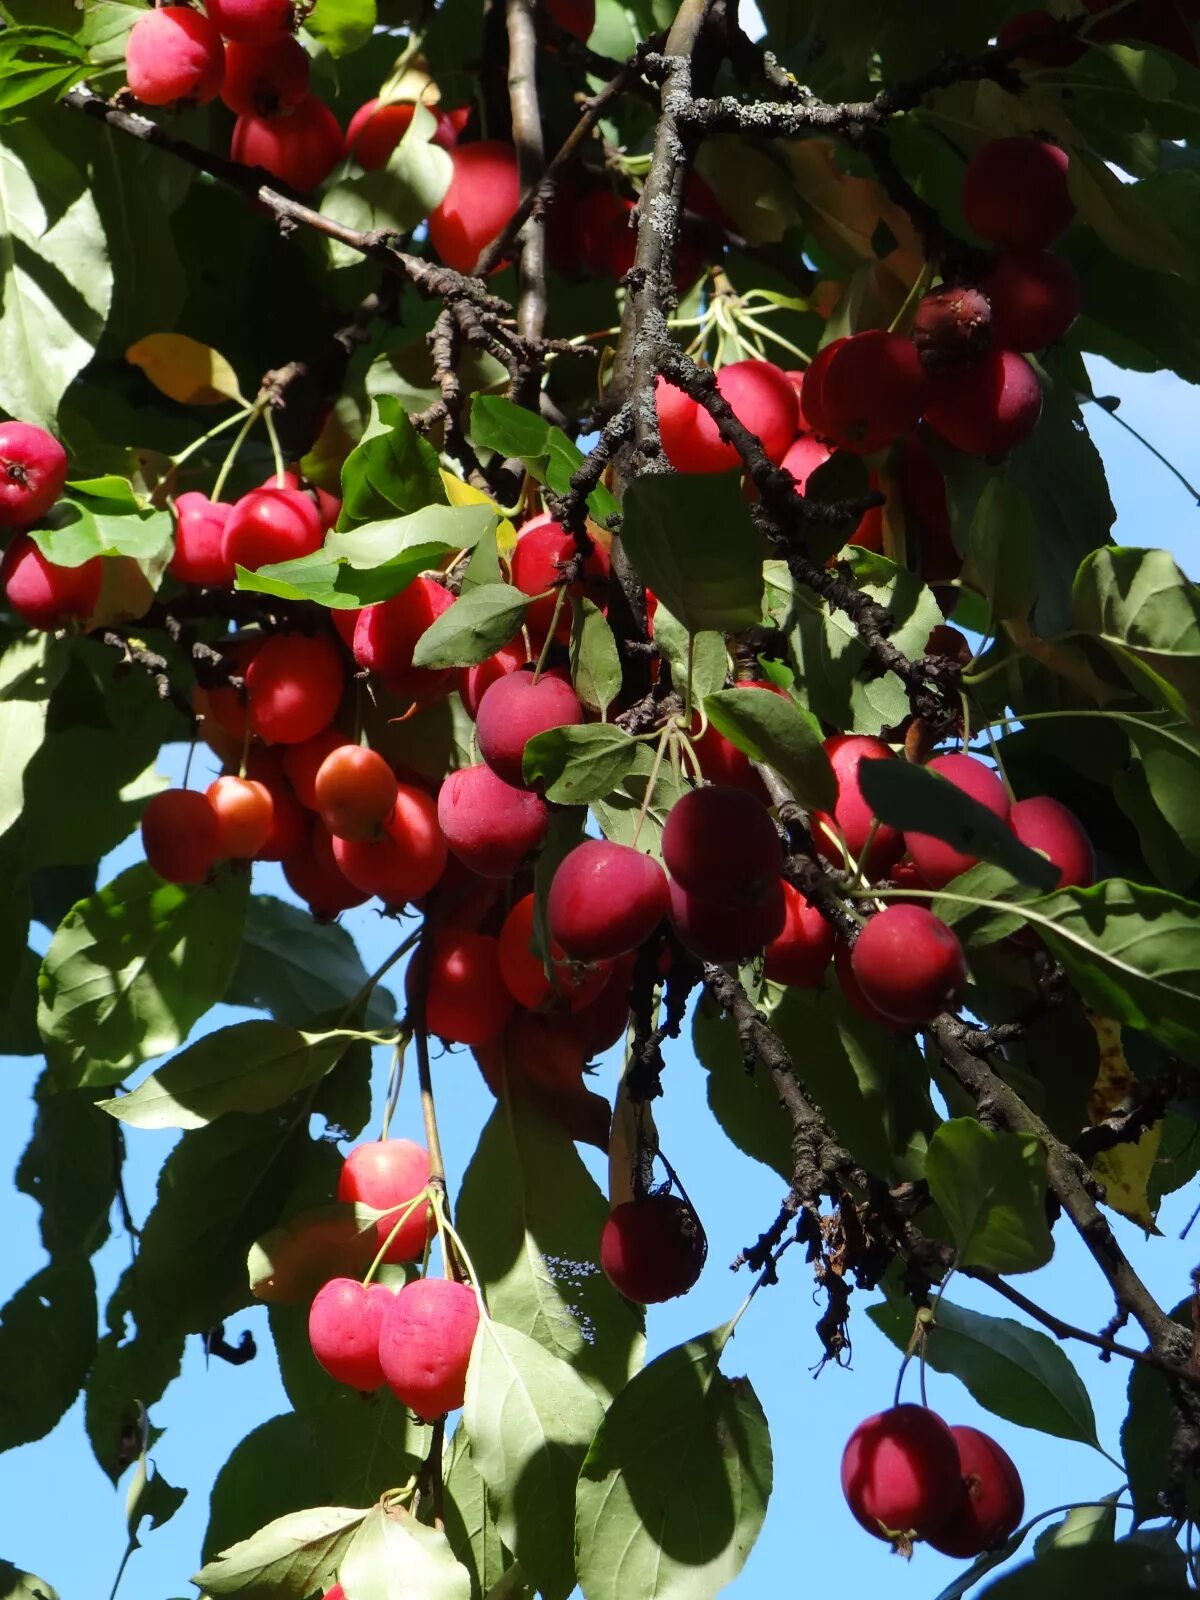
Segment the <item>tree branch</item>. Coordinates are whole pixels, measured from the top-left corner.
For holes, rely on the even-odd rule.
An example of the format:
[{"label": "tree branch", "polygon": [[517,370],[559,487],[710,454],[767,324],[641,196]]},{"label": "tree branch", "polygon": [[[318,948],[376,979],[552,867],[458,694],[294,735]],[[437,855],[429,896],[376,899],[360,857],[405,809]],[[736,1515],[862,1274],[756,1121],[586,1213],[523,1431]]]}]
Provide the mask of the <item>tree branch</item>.
[{"label": "tree branch", "polygon": [[[544,141],[537,84],[537,41],[534,0],[506,0],[506,17],[509,49],[508,86],[514,144],[517,152],[521,185],[527,195],[536,194],[545,166]],[[523,337],[539,340],[544,332],[547,307],[545,268],[545,230],[540,218],[529,217],[518,234],[519,253],[517,327]],[[541,356],[533,352],[527,369],[514,379],[512,398],[522,405],[535,406],[542,368]]]}]

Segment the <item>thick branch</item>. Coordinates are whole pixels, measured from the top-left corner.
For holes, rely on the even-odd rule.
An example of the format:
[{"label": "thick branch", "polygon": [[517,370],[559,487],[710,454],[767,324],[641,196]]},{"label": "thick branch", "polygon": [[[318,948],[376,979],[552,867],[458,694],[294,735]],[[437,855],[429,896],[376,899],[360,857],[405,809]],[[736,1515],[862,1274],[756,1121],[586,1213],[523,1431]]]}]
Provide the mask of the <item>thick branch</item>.
[{"label": "thick branch", "polygon": [[[521,185],[526,194],[534,193],[543,175],[545,163],[544,143],[537,84],[537,41],[534,0],[507,0],[506,15],[509,48],[508,87],[514,142],[517,152]],[[519,332],[527,338],[540,339],[544,330],[547,308],[545,268],[545,229],[540,220],[530,217],[522,227],[519,236],[519,286],[517,323]],[[534,360],[514,385],[513,398],[524,405],[534,404],[540,381],[541,360]]]}]

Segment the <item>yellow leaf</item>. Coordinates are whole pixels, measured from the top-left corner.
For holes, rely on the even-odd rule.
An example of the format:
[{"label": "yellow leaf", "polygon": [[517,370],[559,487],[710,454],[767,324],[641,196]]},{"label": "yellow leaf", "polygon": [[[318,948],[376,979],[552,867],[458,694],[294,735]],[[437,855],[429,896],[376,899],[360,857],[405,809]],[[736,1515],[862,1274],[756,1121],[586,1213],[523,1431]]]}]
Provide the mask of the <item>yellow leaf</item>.
[{"label": "yellow leaf", "polygon": [[921,243],[907,214],[890,200],[878,182],[846,173],[837,163],[834,144],[821,138],[780,142],[795,181],[799,206],[819,243],[845,265],[876,261],[875,240],[881,222],[897,243],[880,264],[907,286],[913,283],[925,264]]},{"label": "yellow leaf", "polygon": [[[1150,1233],[1158,1233],[1148,1200],[1148,1184],[1158,1153],[1163,1124],[1159,1121],[1144,1132],[1137,1143],[1118,1145],[1095,1156],[1091,1164],[1095,1176],[1105,1185],[1107,1205]],[[1099,1046],[1098,1071],[1089,1099],[1089,1116],[1093,1125],[1121,1110],[1129,1101],[1136,1080],[1124,1054],[1121,1026],[1117,1021],[1088,1012],[1088,1019],[1096,1033]]]},{"label": "yellow leaf", "polygon": [[498,503],[485,492],[466,482],[443,468],[439,472],[450,505],[454,507],[483,504],[494,510],[500,519],[496,529],[497,544],[500,555],[507,558],[515,546],[517,534],[512,521],[506,517]]},{"label": "yellow leaf", "polygon": [[233,369],[219,352],[185,335],[165,333],[149,335],[127,348],[126,359],[143,370],[154,386],[169,397],[184,404],[215,405],[231,400],[246,404]]}]

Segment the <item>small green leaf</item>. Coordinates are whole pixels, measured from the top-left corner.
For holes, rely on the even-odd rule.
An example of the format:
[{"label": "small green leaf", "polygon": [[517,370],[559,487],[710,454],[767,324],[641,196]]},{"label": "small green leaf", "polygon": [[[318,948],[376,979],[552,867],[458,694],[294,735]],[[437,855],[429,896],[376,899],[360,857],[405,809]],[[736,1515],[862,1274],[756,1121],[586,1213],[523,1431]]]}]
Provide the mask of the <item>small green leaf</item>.
[{"label": "small green leaf", "polygon": [[1035,1541],[1035,1557],[1040,1557],[1055,1549],[1096,1543],[1112,1545],[1116,1536],[1116,1500],[1120,1497],[1118,1492],[1093,1505],[1081,1505],[1072,1508],[1061,1521],[1045,1528]]},{"label": "small green leaf", "polygon": [[427,506],[446,503],[446,493],[439,473],[437,451],[415,431],[408,415],[395,397],[383,394],[375,399],[372,417],[360,441],[344,462],[341,477],[343,506],[338,525],[340,531],[359,524],[412,513]]},{"label": "small green leaf", "polygon": [[292,1513],[278,1519],[208,1562],[192,1580],[203,1592],[217,1600],[226,1595],[242,1596],[246,1600],[303,1600],[331,1586],[360,1526],[370,1513],[366,1510],[343,1507],[323,1507]]},{"label": "small green leaf", "polygon": [[526,744],[523,760],[523,770],[527,782],[542,781],[547,799],[555,803],[578,805],[603,798],[619,785],[632,769],[637,746],[628,733],[604,723],[555,728],[534,737]]},{"label": "small green leaf", "polygon": [[709,629],[727,633],[758,624],[762,618],[763,593],[762,550],[735,475],[701,476],[650,474],[635,480],[625,498],[621,537],[627,554],[639,575],[686,629],[696,634]]},{"label": "small green leaf", "polygon": [[320,0],[304,20],[305,30],[319,40],[335,59],[357,50],[369,40],[375,28],[377,15],[376,0]]},{"label": "small green leaf", "polygon": [[470,1600],[471,1582],[469,1571],[456,1559],[444,1532],[420,1522],[404,1507],[395,1504],[371,1510],[358,1530],[340,1566],[339,1575],[347,1595],[362,1600]]},{"label": "small green leaf", "polygon": [[572,596],[571,600],[572,618],[570,641],[571,676],[576,693],[584,705],[603,714],[621,690],[622,680],[621,663],[612,631],[603,613],[594,603],[584,598]]},{"label": "small green leaf", "polygon": [[1006,823],[949,781],[923,767],[904,761],[873,761],[862,765],[859,774],[860,789],[870,807],[881,820],[902,830],[930,834],[953,845],[958,851],[1000,866],[1022,882],[1043,888],[1053,888],[1059,871],[1043,856],[1021,843]]},{"label": "small green leaf", "polygon": [[[692,696],[693,704],[698,704],[724,686],[728,671],[728,657],[724,638],[719,632],[707,631],[695,635],[691,652]],[[654,615],[654,641],[660,653],[671,669],[673,686],[682,697],[686,691],[689,661],[689,642],[692,637],[661,601]]]},{"label": "small green leaf", "polygon": [[1011,1571],[980,1592],[979,1600],[1062,1600],[1063,1596],[1089,1596],[1096,1600],[1184,1600],[1191,1591],[1177,1567],[1182,1565],[1182,1555],[1178,1553],[1178,1564],[1165,1557],[1160,1549],[1134,1541],[1107,1545],[1087,1545],[1056,1549]]},{"label": "small green leaf", "polygon": [[1053,1254],[1053,1242],[1046,1219],[1046,1155],[1044,1145],[1033,1135],[992,1131],[971,1117],[961,1117],[940,1124],[929,1143],[924,1167],[931,1194],[950,1226],[962,1266],[973,1265],[1004,1273],[1029,1271],[1046,1264]]},{"label": "small green leaf", "polygon": [[303,1419],[293,1412],[271,1418],[250,1431],[235,1447],[217,1475],[211,1491],[209,1518],[201,1551],[204,1561],[239,1541],[250,1538],[256,1530],[284,1515],[322,1505],[329,1499],[320,1454]]},{"label": "small green leaf", "polygon": [[530,597],[508,584],[500,583],[476,588],[461,596],[427,628],[417,644],[413,657],[414,666],[437,668],[474,665],[492,655],[519,632]]},{"label": "small green leaf", "polygon": [[799,804],[811,808],[830,811],[837,800],[837,781],[823,745],[820,726],[813,714],[802,710],[792,701],[767,689],[720,690],[704,699],[704,711],[716,729],[753,760],[767,763],[787,782]]},{"label": "small green leaf", "polygon": [[8,1561],[0,1560],[0,1595],[4,1595],[4,1600],[62,1600],[59,1592],[44,1580],[18,1568]]},{"label": "small green leaf", "polygon": [[[477,446],[495,451],[503,457],[519,457],[533,477],[559,495],[568,494],[571,476],[583,463],[584,455],[562,430],[548,423],[534,412],[498,396],[476,394],[471,408],[471,436]],[[588,497],[588,508],[592,517],[602,524],[621,511],[619,504],[608,489],[598,486]]]}]

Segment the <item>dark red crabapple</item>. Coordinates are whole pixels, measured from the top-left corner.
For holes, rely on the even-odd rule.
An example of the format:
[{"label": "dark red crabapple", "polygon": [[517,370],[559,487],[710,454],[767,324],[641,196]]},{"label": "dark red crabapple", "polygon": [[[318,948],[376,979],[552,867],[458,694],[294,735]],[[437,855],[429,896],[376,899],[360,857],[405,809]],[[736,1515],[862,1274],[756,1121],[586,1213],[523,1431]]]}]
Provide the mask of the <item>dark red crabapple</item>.
[{"label": "dark red crabapple", "polygon": [[923,1406],[904,1404],[872,1416],[857,1426],[848,1440],[841,1463],[841,1486],[851,1513],[869,1533],[907,1549],[913,1537],[927,1538],[942,1526],[962,1493],[958,1446],[950,1429],[940,1417]]},{"label": "dark red crabapple", "polygon": [[484,877],[510,878],[530,853],[544,840],[549,824],[549,813],[545,802],[533,792],[508,785],[484,763],[450,773],[441,784],[437,802],[439,823],[450,849],[468,868]]},{"label": "dark red crabapple", "polygon": [[518,670],[528,662],[528,653],[523,639],[519,638],[504,646],[481,663],[460,671],[458,685],[460,695],[467,712],[474,720],[477,716],[479,705],[483,695],[493,682]]},{"label": "dark red crabapple", "polygon": [[335,115],[321,99],[309,92],[285,111],[273,116],[242,115],[235,125],[231,145],[231,159],[246,166],[260,168],[295,190],[306,192],[322,184],[343,156],[343,133]]},{"label": "dark red crabapple", "polygon": [[336,727],[328,726],[308,740],[287,746],[282,755],[282,770],[301,804],[312,812],[319,809],[316,792],[316,777],[326,758],[336,749],[351,746],[353,742]]},{"label": "dark red crabapple", "polygon": [[256,780],[226,774],[215,779],[204,792],[217,817],[219,827],[218,856],[223,859],[254,859],[270,836],[274,818],[274,805],[269,789]]},{"label": "dark red crabapple", "polygon": [[281,862],[284,877],[295,894],[307,904],[312,915],[319,920],[329,920],[350,909],[365,903],[369,896],[352,885],[339,868],[333,853],[332,837],[319,818],[312,821],[310,835],[301,848],[286,855]]},{"label": "dark red crabapple", "polygon": [[1059,871],[1058,887],[1090,887],[1096,880],[1095,850],[1080,822],[1066,806],[1049,796],[1038,796],[1012,803],[1008,816],[1009,825],[1023,844],[1044,854]]},{"label": "dark red crabapple", "polygon": [[669,917],[672,927],[682,943],[699,959],[716,962],[739,962],[749,959],[781,934],[786,921],[786,904],[779,880],[764,889],[750,902],[733,906],[704,899],[685,890],[675,880],[670,883]]},{"label": "dark red crabapple", "polygon": [[430,1165],[428,1150],[413,1140],[394,1138],[361,1144],[350,1151],[343,1164],[336,1189],[337,1202],[358,1203],[390,1213],[376,1221],[377,1248],[381,1248],[392,1238],[384,1259],[397,1264],[420,1259],[433,1230],[432,1213],[428,1204],[415,1207],[397,1229],[397,1223],[407,1207],[429,1183]]},{"label": "dark red crabapple", "polygon": [[[533,634],[543,639],[549,630],[555,607],[555,594],[543,594],[562,578],[562,564],[576,554],[575,540],[560,524],[545,514],[528,521],[520,531],[511,558],[512,583],[529,596],[539,596],[526,609],[525,622]],[[609,552],[597,543],[593,543],[593,549],[584,564],[582,577],[568,588],[568,593],[588,598],[601,607],[606,603],[610,566]],[[572,617],[570,606],[564,602],[556,629],[556,638],[565,643],[569,639]]]},{"label": "dark red crabapple", "polygon": [[659,1303],[689,1292],[700,1276],[707,1253],[707,1239],[697,1214],[682,1198],[667,1194],[654,1194],[619,1204],[604,1223],[599,1246],[600,1266],[615,1288],[628,1299],[643,1304]]},{"label": "dark red crabapple", "polygon": [[322,548],[324,532],[316,505],[310,496],[298,490],[262,488],[250,491],[236,502],[227,515],[221,549],[222,560],[231,573],[236,564],[253,571],[265,565],[299,558]]},{"label": "dark red crabapple", "polygon": [[394,771],[377,751],[358,745],[348,744],[337,748],[326,757],[315,775],[314,790],[319,816],[331,834],[344,839],[361,840],[377,837],[395,803],[398,787]]},{"label": "dark red crabapple", "polygon": [[885,1015],[912,1026],[924,1025],[955,1002],[966,980],[966,965],[962,947],[951,929],[924,906],[895,902],[871,917],[860,933],[852,951],[852,970],[864,998]]},{"label": "dark red crabapple", "polygon": [[859,1014],[875,1025],[890,1033],[904,1032],[905,1025],[883,1013],[869,1001],[863,993],[853,972],[851,947],[843,940],[837,937],[834,950],[834,970],[837,982],[844,998]]},{"label": "dark red crabapple", "polygon": [[1047,66],[1066,67],[1072,65],[1084,55],[1086,46],[1074,37],[1038,39],[1038,35],[1050,32],[1061,25],[1047,10],[1035,9],[1016,14],[1000,26],[997,37],[1000,47],[1010,47],[1024,40],[1031,40],[1017,59]]},{"label": "dark red crabapple", "polygon": [[225,105],[238,116],[271,117],[294,108],[308,93],[311,73],[309,58],[297,39],[289,36],[270,44],[254,45],[232,42],[226,47],[224,76],[219,95]]},{"label": "dark red crabapple", "polygon": [[499,678],[485,692],[480,702],[476,720],[476,733],[479,752],[489,767],[506,782],[518,788],[527,787],[523,769],[524,748],[533,737],[554,728],[579,724],[583,721],[582,706],[570,684],[554,672],[544,673],[535,681],[531,673],[519,672]]},{"label": "dark red crabapple", "polygon": [[18,534],[11,540],[0,563],[0,583],[7,606],[30,627],[49,632],[64,626],[72,620],[85,621],[97,607],[103,579],[103,557],[93,557],[76,567],[63,567],[48,561],[28,535]]},{"label": "dark red crabapple", "polygon": [[485,140],[457,147],[451,153],[454,168],[448,191],[429,219],[429,239],[443,263],[459,272],[470,273],[483,249],[500,234],[518,206],[521,190],[516,153],[513,145],[499,141]]},{"label": "dark red crabapple", "polygon": [[[815,811],[810,815],[812,839],[819,853],[835,865],[842,866],[845,862],[836,838],[840,832],[852,861],[860,860],[876,818],[862,794],[858,781],[859,766],[865,760],[895,760],[895,754],[882,740],[867,736],[838,734],[825,740],[824,747],[832,766],[839,787],[833,813]],[[883,876],[904,851],[904,841],[899,831],[887,824],[880,824],[875,832],[865,867],[869,877]]]},{"label": "dark red crabapple", "polygon": [[800,433],[784,455],[780,464],[795,477],[797,493],[803,494],[806,490],[809,479],[816,470],[831,458],[832,452],[828,445],[811,433]]},{"label": "dark red crabapple", "polygon": [[618,1042],[626,1033],[630,1011],[630,990],[636,957],[632,952],[613,961],[611,974],[599,995],[587,1005],[578,1010],[548,1018],[556,1030],[560,1030],[578,1046],[585,1062],[602,1053]]},{"label": "dark red crabapple", "polygon": [[203,883],[218,858],[220,846],[220,824],[216,813],[205,794],[183,789],[169,789],[151,797],[140,820],[142,841],[148,863],[166,881],[181,885],[194,885]]},{"label": "dark red crabapple", "polygon": [[912,329],[912,339],[922,363],[930,372],[967,366],[980,357],[993,341],[993,308],[986,293],[973,285],[945,284],[925,294],[917,306]]},{"label": "dark red crabapple", "polygon": [[[382,101],[377,97],[366,102],[351,118],[345,137],[345,154],[368,172],[384,167],[411,124],[415,109],[413,101]],[[430,141],[448,151],[454,148],[456,137],[452,124],[437,113],[437,126]]]},{"label": "dark red crabapple", "polygon": [[[794,386],[777,365],[761,360],[746,360],[724,366],[716,375],[717,388],[744,426],[757,435],[770,459],[780,463],[798,432],[799,404]],[[657,380],[656,399],[664,452],[678,471],[686,473],[712,473],[739,470],[742,461],[735,447],[722,441],[711,415],[695,401],[661,377]]]},{"label": "dark red crabapple", "polygon": [[450,689],[454,679],[454,671],[413,667],[413,653],[422,634],[454,603],[454,595],[434,578],[419,576],[390,600],[365,607],[359,614],[353,637],[353,651],[357,664],[378,675],[393,695],[423,703]]},{"label": "dark red crabapple", "polygon": [[[437,929],[431,938],[425,979],[425,1020],[428,1031],[449,1042],[474,1046],[489,1043],[501,1034],[513,1011],[515,1002],[501,976],[498,942],[494,936],[464,929],[446,927]],[[416,964],[409,964],[406,987],[411,1008],[417,994]]]},{"label": "dark red crabapple", "polygon": [[958,1450],[963,1490],[945,1522],[927,1538],[931,1546],[946,1556],[969,1560],[1003,1543],[1020,1524],[1024,1511],[1024,1491],[1019,1472],[1010,1457],[994,1439],[979,1430],[961,1425],[950,1428]]},{"label": "dark red crabapple", "polygon": [[[802,376],[802,385],[797,391],[801,407],[801,425],[808,431],[819,434],[824,431],[821,425],[822,407],[822,394],[825,375],[837,354],[847,341],[847,335],[831,341],[817,352]],[[794,375],[790,380],[795,385]]]},{"label": "dark red crabapple", "polygon": [[512,906],[498,935],[500,971],[506,986],[518,1004],[531,1011],[555,1006],[578,1010],[593,1002],[604,989],[613,970],[610,962],[591,965],[569,963],[562,948],[551,942],[550,950],[554,981],[547,975],[543,962],[533,949],[535,913],[535,896],[529,893]]},{"label": "dark red crabapple", "polygon": [[750,905],[760,900],[765,890],[777,882],[782,868],[782,850],[777,830],[766,808],[743,790],[727,785],[708,785],[689,791],[676,802],[669,813],[662,835],[663,861],[672,878],[692,896],[728,907]]},{"label": "dark red crabapple", "polygon": [[552,880],[547,906],[550,934],[571,958],[586,961],[616,958],[637,947],[653,932],[667,912],[669,897],[667,878],[657,861],[633,848],[604,840],[589,840],[572,850],[559,865]]},{"label": "dark red crabapple", "polygon": [[426,792],[409,785],[399,784],[395,803],[378,839],[359,841],[333,839],[334,856],[340,869],[353,885],[393,906],[420,899],[438,882],[445,868],[447,854],[446,843],[438,825],[436,804]]},{"label": "dark red crabapple", "polygon": [[269,749],[258,747],[250,750],[247,759],[247,775],[267,789],[272,801],[272,825],[270,833],[255,855],[258,860],[282,861],[302,848],[309,834],[311,819],[296,797],[285,777],[279,747]]},{"label": "dark red crabapple", "polygon": [[0,422],[0,528],[24,528],[39,520],[56,502],[64,487],[68,471],[68,458],[61,444],[49,433],[37,426],[17,421]]},{"label": "dark red crabapple", "polygon": [[473,1289],[446,1279],[423,1278],[408,1284],[397,1293],[386,1313],[380,1337],[379,1356],[386,1381],[402,1403],[427,1422],[462,1406],[471,1351],[479,1321],[479,1306]]},{"label": "dark red crabapple", "polygon": [[571,245],[575,260],[581,268],[595,276],[618,282],[633,266],[636,250],[636,208],[633,201],[606,188],[590,190],[575,201],[570,214]]},{"label": "dark red crabapple", "polygon": [[366,1393],[381,1387],[384,1380],[379,1354],[379,1340],[385,1314],[394,1298],[393,1292],[382,1284],[365,1285],[354,1278],[334,1278],[323,1285],[313,1300],[308,1316],[308,1335],[314,1356],[327,1373],[338,1382]]},{"label": "dark red crabapple", "polygon": [[224,502],[212,502],[204,493],[186,492],[175,501],[176,524],[174,552],[168,569],[172,576],[185,583],[211,587],[231,587],[235,577],[233,565],[225,559],[223,552],[224,535],[233,506]]},{"label": "dark red crabapple", "polygon": [[[994,770],[975,757],[959,752],[935,756],[926,764],[927,769],[953,784],[1004,822],[1009,820],[1010,802],[1002,781]],[[941,889],[955,877],[977,863],[977,858],[956,849],[952,844],[923,833],[910,831],[905,836],[905,842],[913,863],[930,888]]]},{"label": "dark red crabapple", "polygon": [[1010,137],[990,141],[977,150],[967,165],[962,190],[963,213],[969,227],[987,242],[1012,250],[1044,250],[1068,227],[1076,211],[1067,184],[1069,156],[1060,146],[1036,138]]},{"label": "dark red crabapple", "polygon": [[224,44],[213,22],[186,6],[168,6],[140,14],[129,33],[126,44],[126,70],[128,86],[136,98],[146,105],[165,106],[181,100],[211,101],[219,91],[224,73]]},{"label": "dark red crabapple", "polygon": [[552,21],[586,44],[595,26],[596,14],[596,0],[545,0],[545,9]]},{"label": "dark red crabapple", "polygon": [[875,329],[844,338],[822,371],[818,389],[811,399],[806,395],[806,409],[816,432],[835,441],[841,447],[860,454],[874,454],[910,431],[920,418],[927,377],[912,339]]},{"label": "dark red crabapple", "polygon": [[291,29],[294,15],[292,0],[206,0],[206,9],[209,17],[226,40],[247,44],[262,45],[273,43],[287,36]]},{"label": "dark red crabapple", "polygon": [[245,680],[250,726],[268,744],[296,744],[312,738],[330,724],[341,701],[345,678],[342,654],[329,636],[277,633],[264,643],[246,669]]},{"label": "dark red crabapple", "polygon": [[1037,351],[1057,342],[1066,334],[1082,310],[1083,298],[1082,285],[1072,265],[1048,251],[1022,255],[1002,252],[992,272],[979,286],[990,298],[996,343],[1003,348],[1020,351]]},{"label": "dark red crabapple", "polygon": [[1036,373],[1024,356],[1011,350],[993,349],[972,367],[931,377],[924,410],[925,421],[942,439],[967,454],[992,456],[1006,453],[1028,438],[1036,426],[1042,411],[1042,392]]},{"label": "dark red crabapple", "polygon": [[835,934],[833,928],[823,915],[790,883],[782,882],[785,905],[785,919],[782,932],[766,945],[764,971],[767,979],[790,987],[817,988],[821,986],[834,954]]}]

